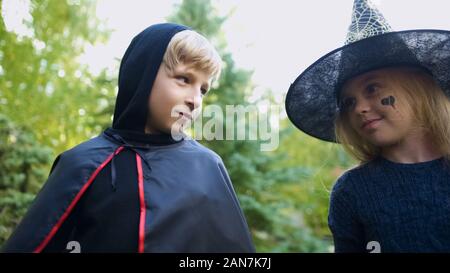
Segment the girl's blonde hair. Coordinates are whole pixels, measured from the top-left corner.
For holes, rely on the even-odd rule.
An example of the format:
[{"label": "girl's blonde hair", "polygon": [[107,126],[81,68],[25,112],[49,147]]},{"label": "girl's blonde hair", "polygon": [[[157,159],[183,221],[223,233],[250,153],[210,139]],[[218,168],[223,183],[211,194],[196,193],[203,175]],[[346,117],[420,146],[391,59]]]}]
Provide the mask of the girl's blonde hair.
[{"label": "girl's blonde hair", "polygon": [[163,58],[163,62],[170,71],[174,71],[175,67],[180,63],[205,72],[210,75],[212,79],[217,79],[219,78],[222,66],[222,61],[220,56],[212,44],[203,36],[192,30],[185,30],[179,32],[173,36],[167,48]]},{"label": "girl's blonde hair", "polygon": [[[393,86],[397,96],[403,99],[412,111],[418,127],[424,129],[427,134],[433,142],[433,143],[446,158],[450,160],[450,101],[443,91],[435,81],[431,75],[422,69],[413,67],[394,67],[388,69],[387,77]],[[348,114],[344,112],[340,112],[335,121],[335,132],[337,141],[342,144],[345,150],[362,163],[367,162],[377,157],[380,153],[380,148],[370,143],[361,137],[350,125],[348,118]]]}]

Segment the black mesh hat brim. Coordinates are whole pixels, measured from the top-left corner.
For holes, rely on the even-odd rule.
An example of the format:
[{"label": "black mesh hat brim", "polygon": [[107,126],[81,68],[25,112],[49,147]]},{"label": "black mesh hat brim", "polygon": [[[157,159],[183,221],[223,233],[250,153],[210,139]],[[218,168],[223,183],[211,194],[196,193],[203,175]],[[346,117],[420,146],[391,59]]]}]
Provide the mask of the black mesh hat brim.
[{"label": "black mesh hat brim", "polygon": [[360,74],[376,69],[392,66],[408,65],[421,67],[429,71],[448,97],[450,97],[450,31],[442,30],[408,30],[381,34],[352,43],[337,49],[327,54],[308,67],[294,82],[289,88],[286,98],[286,110],[288,117],[295,126],[307,134],[324,141],[335,142],[334,123],[338,110],[337,98],[340,88],[345,81]]}]

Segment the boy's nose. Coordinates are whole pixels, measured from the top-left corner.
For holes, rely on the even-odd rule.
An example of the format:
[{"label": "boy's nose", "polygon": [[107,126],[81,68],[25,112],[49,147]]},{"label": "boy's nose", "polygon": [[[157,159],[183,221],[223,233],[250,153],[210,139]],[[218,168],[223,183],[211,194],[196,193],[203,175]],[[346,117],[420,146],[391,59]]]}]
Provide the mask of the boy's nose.
[{"label": "boy's nose", "polygon": [[185,100],[186,105],[187,104],[191,111],[198,108],[201,104],[202,103],[202,99],[201,95],[194,95],[192,96],[187,96]]}]

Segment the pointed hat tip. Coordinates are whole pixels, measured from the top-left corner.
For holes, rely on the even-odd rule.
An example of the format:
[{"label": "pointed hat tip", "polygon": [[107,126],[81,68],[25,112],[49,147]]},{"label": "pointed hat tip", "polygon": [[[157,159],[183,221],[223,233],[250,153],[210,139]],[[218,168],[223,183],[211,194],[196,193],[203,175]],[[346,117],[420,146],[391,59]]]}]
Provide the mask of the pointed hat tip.
[{"label": "pointed hat tip", "polygon": [[348,44],[363,39],[392,31],[392,29],[384,17],[378,9],[368,0],[355,0],[353,5],[352,18],[350,26],[348,32],[345,44]]}]

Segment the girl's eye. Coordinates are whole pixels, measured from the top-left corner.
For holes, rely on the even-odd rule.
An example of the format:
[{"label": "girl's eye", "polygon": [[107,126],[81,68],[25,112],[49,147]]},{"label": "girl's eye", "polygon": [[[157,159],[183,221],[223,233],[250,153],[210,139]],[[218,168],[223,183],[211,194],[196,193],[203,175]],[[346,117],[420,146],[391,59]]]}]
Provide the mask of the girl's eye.
[{"label": "girl's eye", "polygon": [[366,90],[369,95],[376,93],[379,89],[379,85],[374,83],[372,84],[367,85]]},{"label": "girl's eye", "polygon": [[356,99],[351,97],[348,97],[343,99],[340,106],[340,110],[344,112],[347,112],[353,109],[356,103]]},{"label": "girl's eye", "polygon": [[202,95],[205,96],[207,94],[208,90],[203,88],[201,90]]}]

